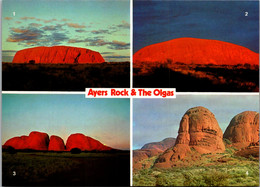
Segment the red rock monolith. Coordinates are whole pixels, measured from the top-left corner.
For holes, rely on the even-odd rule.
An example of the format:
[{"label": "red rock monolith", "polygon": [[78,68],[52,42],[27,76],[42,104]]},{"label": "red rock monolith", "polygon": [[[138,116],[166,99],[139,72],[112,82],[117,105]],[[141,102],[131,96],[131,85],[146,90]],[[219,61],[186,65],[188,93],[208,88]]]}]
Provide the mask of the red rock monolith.
[{"label": "red rock monolith", "polygon": [[66,149],[67,151],[71,151],[71,149],[76,148],[80,149],[82,151],[95,151],[93,150],[102,151],[107,151],[113,149],[109,147],[104,145],[100,142],[92,138],[79,133],[75,133],[77,134],[73,134],[68,137],[66,145]]},{"label": "red rock monolith", "polygon": [[16,149],[20,150],[25,149],[40,150],[44,151],[48,150],[49,141],[49,137],[48,134],[40,132],[34,131],[27,136],[15,137],[8,140],[6,142],[4,145],[5,146],[10,146]]},{"label": "red rock monolith", "polygon": [[167,41],[147,46],[141,49],[134,54],[133,58],[134,64],[142,62],[152,63],[156,63],[173,62],[171,63],[179,62],[187,64],[201,64],[232,65],[243,64],[247,63],[253,65],[259,65],[259,54],[252,51],[245,47],[230,43],[216,40],[203,39],[191,38],[180,38]]},{"label": "red rock monolith", "polygon": [[48,150],[51,151],[65,151],[65,145],[63,139],[57,136],[53,135],[50,137],[50,140]]},{"label": "red rock monolith", "polygon": [[31,63],[33,64],[44,63],[48,64],[49,63],[55,64],[60,63],[72,64],[77,63],[81,64],[84,63],[101,63],[106,61],[103,58],[100,53],[88,49],[82,48],[73,47],[65,46],[55,46],[51,47],[37,47],[25,49],[18,51],[15,55],[12,62],[15,63]]},{"label": "red rock monolith", "polygon": [[158,159],[154,167],[159,167],[166,168],[173,167],[176,161],[181,160],[185,160],[188,155],[195,153],[199,155],[207,153],[220,153],[225,151],[225,147],[222,139],[223,135],[222,131],[213,113],[207,109],[203,107],[195,107],[188,110],[184,115],[181,120],[177,139],[174,146],[163,153]]},{"label": "red rock monolith", "polygon": [[237,148],[243,148],[247,147],[252,143],[258,142],[259,140],[259,114],[258,112],[250,111],[246,111],[236,115],[230,122],[225,132],[223,137],[231,141],[233,146]]}]

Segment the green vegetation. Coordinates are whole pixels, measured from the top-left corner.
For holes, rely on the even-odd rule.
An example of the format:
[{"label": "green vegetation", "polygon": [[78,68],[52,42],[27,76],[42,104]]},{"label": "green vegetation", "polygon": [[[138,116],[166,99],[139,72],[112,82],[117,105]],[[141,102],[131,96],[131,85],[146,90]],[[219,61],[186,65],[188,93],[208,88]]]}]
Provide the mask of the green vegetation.
[{"label": "green vegetation", "polygon": [[258,159],[249,157],[249,159],[233,155],[234,149],[229,147],[224,153],[218,154],[206,154],[202,155],[200,159],[195,162],[190,162],[189,166],[178,167],[174,167],[169,169],[160,169],[152,167],[148,169],[143,169],[133,173],[133,185],[136,186],[259,186],[259,163]]}]

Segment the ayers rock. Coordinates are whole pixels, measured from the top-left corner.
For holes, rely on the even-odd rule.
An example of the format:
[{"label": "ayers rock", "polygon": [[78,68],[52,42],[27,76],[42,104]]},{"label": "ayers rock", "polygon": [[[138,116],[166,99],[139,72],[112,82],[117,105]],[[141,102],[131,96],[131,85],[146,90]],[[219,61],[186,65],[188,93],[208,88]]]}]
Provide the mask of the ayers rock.
[{"label": "ayers rock", "polygon": [[48,151],[65,151],[65,147],[63,139],[57,136],[52,135],[50,138],[49,146],[48,147]]},{"label": "ayers rock", "polygon": [[259,65],[259,54],[252,51],[247,48],[234,44],[226,42],[215,40],[204,39],[188,38],[179,38],[168,41],[147,46],[141,49],[135,53],[133,57],[134,63],[143,62],[166,62],[170,60],[174,63],[176,62],[180,62],[188,64],[203,64],[230,65],[243,64],[247,63],[253,65]]},{"label": "ayers rock", "polygon": [[7,140],[3,147],[8,147],[10,146],[14,148],[19,150],[26,149],[39,150],[44,151],[48,150],[49,141],[49,137],[48,134],[34,131],[30,133],[29,136],[25,136],[10,138],[12,139]]},{"label": "ayers rock", "polygon": [[207,109],[203,107],[195,107],[188,110],[184,115],[181,120],[177,139],[175,145],[171,148],[165,151],[158,159],[155,164],[155,167],[167,168],[175,166],[175,162],[179,160],[184,161],[188,155],[210,153],[220,153],[225,151],[225,147],[222,138],[223,138],[223,134],[213,113]]},{"label": "ayers rock", "polygon": [[12,62],[15,63],[66,63],[70,64],[77,63],[101,63],[106,61],[103,58],[100,53],[88,49],[64,46],[55,46],[51,47],[37,47],[25,49],[18,51],[15,55]]},{"label": "ayers rock", "polygon": [[82,151],[91,151],[95,150],[100,151],[107,151],[112,150],[112,148],[104,145],[100,142],[92,138],[79,133],[75,133],[77,134],[73,134],[68,137],[66,145],[66,149],[67,151],[71,151],[71,149],[76,148],[80,149]]},{"label": "ayers rock", "polygon": [[236,115],[231,121],[225,132],[223,137],[231,141],[233,146],[240,149],[240,148],[244,148],[248,146],[252,143],[257,143],[259,140],[259,114],[258,112],[250,111],[246,111]]}]

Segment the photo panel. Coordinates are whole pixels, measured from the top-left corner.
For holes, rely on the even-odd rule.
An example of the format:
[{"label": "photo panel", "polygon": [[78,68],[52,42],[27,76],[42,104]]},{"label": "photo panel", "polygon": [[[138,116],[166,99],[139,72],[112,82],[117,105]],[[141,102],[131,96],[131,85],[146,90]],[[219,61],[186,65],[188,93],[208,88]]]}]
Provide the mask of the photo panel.
[{"label": "photo panel", "polygon": [[2,164],[2,182],[3,186],[108,186],[130,186],[130,99],[86,99],[83,95],[59,94],[3,94],[2,97]]},{"label": "photo panel", "polygon": [[259,1],[151,1],[133,0],[133,85],[137,88],[175,88],[179,92],[259,92]]},{"label": "photo panel", "polygon": [[2,59],[3,91],[84,91],[86,87],[105,88],[130,88],[130,0],[116,1],[118,0],[100,1],[85,0],[87,1],[75,0],[62,1],[56,0],[52,1],[36,0],[5,0],[2,4]]},{"label": "photo panel", "polygon": [[132,160],[133,164],[133,186],[259,186],[259,95],[209,95],[178,95],[176,99],[133,99],[133,156]]}]

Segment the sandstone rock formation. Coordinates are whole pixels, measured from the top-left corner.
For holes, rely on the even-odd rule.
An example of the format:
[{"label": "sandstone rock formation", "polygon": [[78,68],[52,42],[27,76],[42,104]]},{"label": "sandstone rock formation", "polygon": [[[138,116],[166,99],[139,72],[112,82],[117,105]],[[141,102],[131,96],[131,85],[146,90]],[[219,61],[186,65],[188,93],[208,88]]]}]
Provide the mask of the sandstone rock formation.
[{"label": "sandstone rock formation", "polygon": [[63,139],[57,136],[52,135],[50,138],[50,140],[48,148],[49,151],[65,151],[65,147]]},{"label": "sandstone rock formation", "polygon": [[142,163],[142,161],[148,159],[148,158],[156,156],[162,153],[167,149],[173,146],[174,146],[176,138],[167,138],[159,142],[154,142],[146,144],[140,149],[138,150],[134,150],[133,153],[133,166],[134,170],[138,170],[144,168],[148,168],[150,167],[152,163],[150,162]]},{"label": "sandstone rock formation", "polygon": [[192,154],[194,155],[198,155],[206,153],[220,153],[225,151],[225,147],[223,141],[222,142],[223,135],[222,131],[218,124],[217,120],[215,118],[214,114],[207,109],[203,107],[195,107],[188,110],[184,115],[181,120],[177,139],[174,147],[167,150],[159,157],[154,167],[159,167],[166,168],[173,167],[175,162],[179,160],[184,160],[187,156]]},{"label": "sandstone rock formation", "polygon": [[174,138],[165,138],[165,139],[159,142],[154,142],[146,144],[140,149],[145,150],[155,150],[164,151],[169,148],[173,146],[174,146],[176,139]]},{"label": "sandstone rock formation", "polygon": [[54,46],[52,47],[37,47],[25,49],[18,51],[15,55],[12,62],[15,63],[67,63],[71,64],[76,63],[100,63],[105,62],[105,61],[101,55],[97,52],[88,49],[64,46]]},{"label": "sandstone rock formation", "polygon": [[44,151],[48,150],[49,138],[48,134],[40,132],[33,131],[27,136],[15,137],[8,140],[6,142],[4,145],[6,147],[10,146],[16,149],[20,150],[25,149],[40,150]]},{"label": "sandstone rock formation", "polygon": [[240,148],[244,148],[250,145],[250,143],[254,143],[259,141],[259,114],[258,112],[250,111],[246,111],[236,115],[231,121],[225,132],[223,137],[231,141],[233,146],[240,149]]},{"label": "sandstone rock formation", "polygon": [[247,147],[243,148],[239,150],[235,153],[236,155],[248,158],[251,156],[255,157],[255,158],[259,159],[259,141],[254,143],[249,143],[251,144]]},{"label": "sandstone rock formation", "polygon": [[224,64],[229,65],[244,64],[246,63],[254,65],[259,65],[259,54],[252,51],[244,47],[230,43],[216,40],[203,39],[189,38],[179,38],[168,41],[147,46],[141,49],[135,53],[133,57],[134,63],[143,62],[163,62],[172,61],[173,63],[178,62],[189,64],[211,64],[222,65]]},{"label": "sandstone rock formation", "polygon": [[104,145],[98,141],[92,138],[79,133],[74,134],[70,135],[67,141],[66,146],[66,150],[69,151],[74,148],[77,148],[81,150],[82,151],[95,151],[93,150],[102,151],[106,151],[111,150],[113,149],[109,147]]}]

